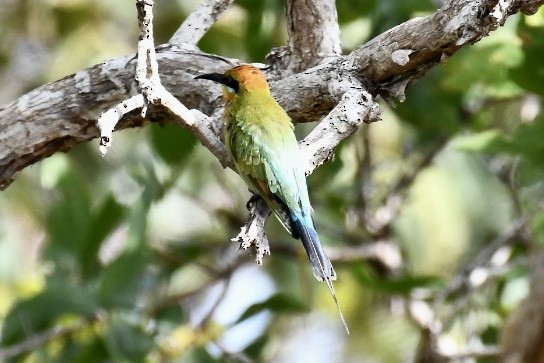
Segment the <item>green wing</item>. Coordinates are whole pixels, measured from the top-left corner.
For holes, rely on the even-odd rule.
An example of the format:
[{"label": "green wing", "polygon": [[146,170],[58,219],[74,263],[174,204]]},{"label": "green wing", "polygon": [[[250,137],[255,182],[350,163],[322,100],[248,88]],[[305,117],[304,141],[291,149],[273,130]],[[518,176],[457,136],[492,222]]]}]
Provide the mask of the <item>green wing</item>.
[{"label": "green wing", "polygon": [[237,169],[244,180],[253,191],[261,195],[287,229],[292,232],[291,226],[286,225],[285,216],[286,212],[285,205],[292,213],[311,212],[304,173],[301,164],[298,146],[289,117],[282,110],[282,114],[274,113],[267,115],[257,112],[253,108],[251,115],[240,113],[227,125],[226,134],[226,143]]}]

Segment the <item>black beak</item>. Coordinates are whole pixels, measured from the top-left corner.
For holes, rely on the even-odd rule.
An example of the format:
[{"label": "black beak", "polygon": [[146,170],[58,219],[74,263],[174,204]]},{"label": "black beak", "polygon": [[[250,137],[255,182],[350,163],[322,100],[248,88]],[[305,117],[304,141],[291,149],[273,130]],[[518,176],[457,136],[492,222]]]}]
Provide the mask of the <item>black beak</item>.
[{"label": "black beak", "polygon": [[225,85],[229,82],[229,78],[224,75],[225,74],[213,73],[209,73],[211,74],[206,74],[200,75],[194,78],[195,79],[204,79],[209,80]]},{"label": "black beak", "polygon": [[224,75],[224,74],[215,73],[211,73],[209,74],[205,74],[195,77],[195,79],[205,79],[209,80],[225,85],[227,88],[232,90],[232,92],[238,93],[240,86],[238,81],[229,76]]}]

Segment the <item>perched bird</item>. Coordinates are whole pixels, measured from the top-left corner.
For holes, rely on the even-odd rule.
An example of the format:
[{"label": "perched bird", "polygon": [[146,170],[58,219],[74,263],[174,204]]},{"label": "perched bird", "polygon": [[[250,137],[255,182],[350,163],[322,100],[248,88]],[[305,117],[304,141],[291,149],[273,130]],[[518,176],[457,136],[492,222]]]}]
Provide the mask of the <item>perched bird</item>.
[{"label": "perched bird", "polygon": [[337,300],[332,281],[336,279],[336,273],[322,246],[314,225],[305,176],[298,145],[294,132],[294,127],[288,115],[271,95],[267,79],[261,70],[251,65],[242,65],[230,69],[223,74],[214,73],[197,76],[196,79],[205,79],[214,81],[223,85],[223,92],[226,103],[224,118],[224,142],[238,172],[253,193],[260,195],[286,229],[290,232],[293,237],[301,240],[312,265],[314,274],[318,280],[326,282],[337,306],[343,323],[347,331],[347,326]]}]

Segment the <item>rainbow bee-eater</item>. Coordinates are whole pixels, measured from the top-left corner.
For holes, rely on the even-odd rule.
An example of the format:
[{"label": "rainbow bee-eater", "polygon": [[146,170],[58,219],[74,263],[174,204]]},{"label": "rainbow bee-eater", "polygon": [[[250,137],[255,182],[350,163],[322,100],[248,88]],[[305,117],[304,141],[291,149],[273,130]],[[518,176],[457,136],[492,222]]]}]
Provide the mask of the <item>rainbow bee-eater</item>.
[{"label": "rainbow bee-eater", "polygon": [[345,322],[339,307],[332,282],[336,279],[336,274],[330,261],[322,246],[314,224],[302,160],[291,119],[270,93],[269,85],[265,76],[261,70],[251,65],[241,65],[228,70],[223,74],[214,73],[201,75],[195,78],[215,81],[223,85],[223,94],[226,101],[226,107],[224,115],[224,142],[237,171],[253,193],[260,195],[279,220],[292,236],[301,240],[312,265],[314,274],[318,280],[326,282],[340,313],[344,326]]}]

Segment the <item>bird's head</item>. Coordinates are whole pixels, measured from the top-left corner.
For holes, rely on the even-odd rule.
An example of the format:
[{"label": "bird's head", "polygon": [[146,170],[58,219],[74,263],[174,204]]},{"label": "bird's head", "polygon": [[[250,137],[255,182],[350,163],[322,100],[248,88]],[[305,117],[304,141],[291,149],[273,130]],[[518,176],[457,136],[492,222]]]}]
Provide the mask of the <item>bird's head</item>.
[{"label": "bird's head", "polygon": [[257,67],[250,65],[241,65],[227,70],[224,74],[216,73],[205,74],[195,77],[195,79],[205,79],[214,81],[222,84],[225,98],[229,103],[239,96],[247,92],[262,90],[263,91],[269,92],[269,85],[263,72]]}]

